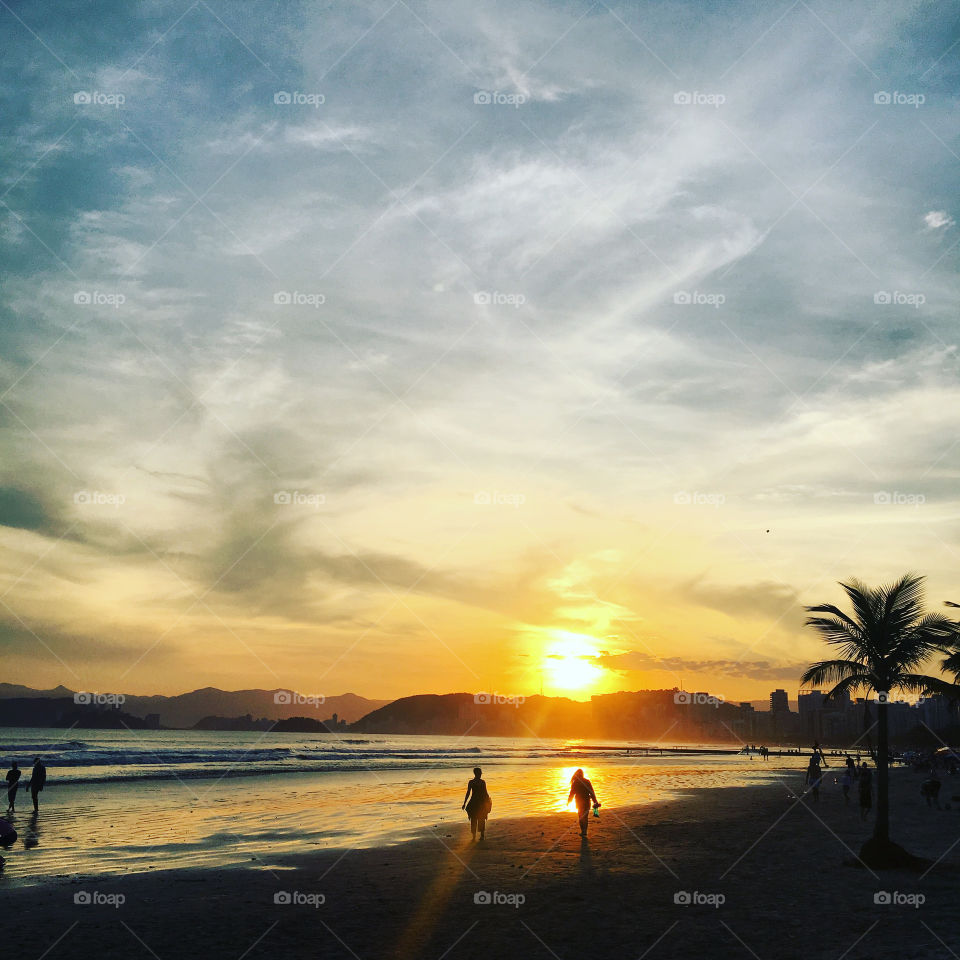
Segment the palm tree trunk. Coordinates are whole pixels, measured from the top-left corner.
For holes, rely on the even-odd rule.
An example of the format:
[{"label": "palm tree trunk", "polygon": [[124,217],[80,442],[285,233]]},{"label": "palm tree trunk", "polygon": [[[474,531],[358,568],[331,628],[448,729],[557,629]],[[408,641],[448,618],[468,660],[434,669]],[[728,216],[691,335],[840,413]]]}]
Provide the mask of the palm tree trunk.
[{"label": "palm tree trunk", "polygon": [[877,810],[874,831],[874,838],[878,841],[885,843],[889,841],[889,788],[888,765],[888,724],[887,703],[882,699],[878,704],[878,742],[877,765],[878,776],[877,789]]}]

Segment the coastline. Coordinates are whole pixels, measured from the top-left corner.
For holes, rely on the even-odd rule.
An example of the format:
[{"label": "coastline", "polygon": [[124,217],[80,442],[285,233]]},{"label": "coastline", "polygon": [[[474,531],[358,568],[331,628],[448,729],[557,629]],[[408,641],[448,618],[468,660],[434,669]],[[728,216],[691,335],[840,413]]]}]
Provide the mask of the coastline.
[{"label": "coastline", "polygon": [[[952,810],[928,809],[918,794],[921,775],[899,768],[891,779],[891,830],[896,840],[937,864],[924,875],[895,872],[878,875],[855,864],[855,853],[872,828],[859,820],[855,799],[846,808],[837,789],[828,787],[817,806],[794,798],[801,774],[792,770],[782,783],[695,790],[680,798],[618,809],[608,797],[586,845],[580,845],[573,813],[490,821],[486,843],[471,845],[466,820],[430,829],[425,836],[387,847],[288,854],[244,867],[194,868],[53,882],[5,891],[12,923],[6,945],[58,957],[155,955],[161,957],[209,955],[216,950],[235,957],[328,955],[350,957],[489,957],[492,951],[517,950],[534,957],[609,957],[729,955],[790,958],[944,956],[960,942],[960,919],[954,906],[960,858],[960,803],[950,803],[960,781],[945,779],[942,799]],[[924,903],[874,903],[877,893],[908,898],[923,895]],[[476,903],[474,895],[485,892],[496,902]],[[78,892],[101,902],[74,903]],[[678,893],[703,902],[675,903]],[[294,902],[275,903],[278,893]]]}]

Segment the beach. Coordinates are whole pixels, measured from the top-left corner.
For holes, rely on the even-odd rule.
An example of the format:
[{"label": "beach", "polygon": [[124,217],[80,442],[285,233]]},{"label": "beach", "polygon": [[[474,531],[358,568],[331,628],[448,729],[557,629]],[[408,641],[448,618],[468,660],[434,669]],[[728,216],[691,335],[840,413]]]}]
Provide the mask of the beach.
[{"label": "beach", "polygon": [[778,778],[797,758],[761,762],[757,757],[727,752],[642,755],[635,745],[594,745],[556,739],[401,736],[341,737],[186,732],[107,732],[74,729],[65,737],[61,731],[7,730],[6,750],[26,764],[34,751],[45,757],[50,782],[41,800],[42,816],[34,825],[29,819],[29,797],[23,790],[13,824],[29,847],[17,844],[2,876],[4,886],[42,883],[51,879],[187,867],[219,867],[258,862],[270,865],[287,854],[390,845],[417,837],[427,829],[460,824],[459,803],[472,767],[481,762],[491,780],[498,820],[563,812],[569,778],[578,765],[587,767],[601,796],[615,797],[619,806],[655,803],[702,787],[746,785]]},{"label": "beach", "polygon": [[[698,789],[664,802],[621,807],[609,796],[583,845],[572,812],[490,821],[486,842],[472,845],[465,818],[429,828],[418,838],[387,846],[285,854],[240,866],[62,878],[6,891],[5,946],[37,956],[237,957],[487,957],[504,953],[534,957],[670,957],[851,958],[952,956],[960,942],[960,916],[955,907],[960,849],[960,802],[945,810],[928,809],[919,794],[921,775],[902,768],[892,771],[891,832],[895,839],[936,864],[922,873],[874,872],[856,864],[856,853],[872,826],[860,821],[855,798],[845,807],[830,767],[819,805],[797,797],[803,771],[784,771],[781,778],[751,786]],[[941,799],[945,804],[959,787],[946,778]]]}]

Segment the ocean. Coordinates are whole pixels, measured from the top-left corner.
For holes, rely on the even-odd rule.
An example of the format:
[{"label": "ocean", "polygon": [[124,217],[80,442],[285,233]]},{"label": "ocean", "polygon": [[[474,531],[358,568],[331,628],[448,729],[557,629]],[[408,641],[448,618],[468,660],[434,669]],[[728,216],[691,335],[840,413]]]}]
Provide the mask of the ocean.
[{"label": "ocean", "polygon": [[288,734],[237,732],[61,730],[4,728],[0,734],[3,770],[16,758],[27,780],[34,756],[41,755],[49,771],[38,817],[34,818],[28,789],[20,789],[16,813],[8,818],[21,836],[5,854],[2,883],[33,883],[56,877],[75,880],[105,874],[176,867],[244,864],[278,869],[285,855],[317,849],[351,848],[393,844],[431,830],[447,837],[467,823],[460,807],[473,766],[482,766],[494,804],[488,834],[494,838],[497,818],[551,813],[572,818],[565,803],[572,770],[583,766],[603,804],[601,815],[615,816],[616,807],[663,800],[700,787],[732,786],[783,779],[788,790],[799,789],[805,760],[798,757],[765,761],[741,754],[639,755],[636,743],[504,738]]}]

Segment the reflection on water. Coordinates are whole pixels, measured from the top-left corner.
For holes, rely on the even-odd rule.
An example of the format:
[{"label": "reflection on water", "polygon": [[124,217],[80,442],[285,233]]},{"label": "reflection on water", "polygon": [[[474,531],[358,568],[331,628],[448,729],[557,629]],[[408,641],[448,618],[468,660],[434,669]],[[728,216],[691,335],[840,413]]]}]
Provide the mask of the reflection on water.
[{"label": "reflection on water", "polygon": [[39,823],[39,814],[35,812],[30,815],[28,820],[25,834],[23,838],[23,844],[26,849],[33,849],[39,845],[40,830]]},{"label": "reflection on water", "polygon": [[[36,880],[53,875],[113,873],[180,866],[249,862],[271,863],[281,854],[318,849],[371,846],[401,841],[429,827],[455,836],[468,825],[460,806],[473,762],[460,769],[381,770],[269,775],[239,779],[66,784],[49,783],[38,819],[17,814],[11,819],[21,838],[8,853],[3,882]],[[573,771],[582,766],[606,809],[666,799],[697,787],[743,784],[783,776],[783,768],[742,757],[602,758],[586,755],[579,761],[532,758],[526,762],[495,763],[480,757],[493,802],[490,832],[495,837],[497,819],[550,813],[571,818],[576,814],[566,803]]]}]

